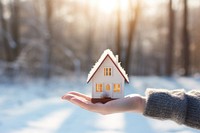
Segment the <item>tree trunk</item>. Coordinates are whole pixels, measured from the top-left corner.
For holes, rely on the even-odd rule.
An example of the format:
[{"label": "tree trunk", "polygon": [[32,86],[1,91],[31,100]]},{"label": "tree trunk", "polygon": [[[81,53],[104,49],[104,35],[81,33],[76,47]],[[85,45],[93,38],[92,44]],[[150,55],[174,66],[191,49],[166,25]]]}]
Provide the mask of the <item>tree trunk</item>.
[{"label": "tree trunk", "polygon": [[128,22],[128,36],[127,41],[128,39],[128,45],[126,51],[125,65],[125,69],[127,72],[128,74],[129,72],[130,59],[132,52],[132,45],[134,41],[133,39],[135,38],[133,37],[136,29],[136,25],[137,23],[140,10],[140,4],[139,0],[137,2],[137,4],[135,8],[131,7],[133,6],[131,0],[129,0],[130,10],[131,16]]},{"label": "tree trunk", "polygon": [[2,29],[2,35],[3,43],[5,51],[5,58],[7,62],[8,62],[12,61],[11,50],[10,52],[9,42],[7,38],[7,34],[8,30],[7,32],[7,26],[6,21],[3,15],[4,13],[3,7],[2,0],[0,2],[0,19],[1,23],[2,27],[1,25]]},{"label": "tree trunk", "polygon": [[189,74],[190,64],[190,48],[189,43],[190,45],[189,39],[188,24],[188,7],[187,0],[182,1],[184,2],[183,18],[183,28],[182,35],[183,51],[183,63],[184,69],[185,71],[184,76],[189,76],[190,72]]},{"label": "tree trunk", "polygon": [[52,59],[52,38],[51,40],[52,36],[52,14],[53,10],[52,8],[53,4],[52,2],[54,1],[50,0],[46,0],[45,2],[46,10],[46,19],[47,29],[48,33],[45,40],[46,42],[46,46],[47,46],[45,58],[46,58],[45,61],[46,59],[45,64],[45,75],[44,73],[45,78],[49,79],[51,75],[51,67],[52,63],[51,65]]},{"label": "tree trunk", "polygon": [[86,2],[89,2],[86,0],[85,3],[86,1],[85,6],[86,6],[85,11],[85,15],[88,20],[88,25],[87,29],[88,27],[87,31],[88,29],[88,34],[86,34],[86,40],[87,38],[86,43],[87,41],[86,52],[87,58],[86,63],[87,61],[85,68],[86,66],[85,70],[88,71],[89,71],[92,66],[92,59],[93,45],[94,41],[93,43],[94,33],[95,35],[94,27],[94,23],[95,23],[92,12],[94,12],[91,9],[90,5]]},{"label": "tree trunk", "polygon": [[117,14],[116,28],[117,29],[116,32],[116,52],[119,58],[120,61],[121,59],[121,19],[120,4],[120,0],[116,1],[118,2],[118,6],[116,16]]},{"label": "tree trunk", "polygon": [[173,64],[173,60],[174,44],[174,11],[172,6],[173,2],[172,0],[169,0],[168,11],[169,9],[169,18],[168,25],[169,23],[168,29],[169,27],[168,38],[167,50],[166,53],[167,51],[166,56],[166,74],[167,76],[171,76],[172,74]]},{"label": "tree trunk", "polygon": [[19,23],[20,23],[19,20],[20,20],[19,16],[20,18],[19,13],[19,4],[20,6],[19,0],[16,0],[12,1],[10,8],[11,8],[11,31],[13,40],[15,43],[15,47],[13,49],[13,60],[14,60],[18,57],[20,50],[20,31],[19,26],[20,28]]}]

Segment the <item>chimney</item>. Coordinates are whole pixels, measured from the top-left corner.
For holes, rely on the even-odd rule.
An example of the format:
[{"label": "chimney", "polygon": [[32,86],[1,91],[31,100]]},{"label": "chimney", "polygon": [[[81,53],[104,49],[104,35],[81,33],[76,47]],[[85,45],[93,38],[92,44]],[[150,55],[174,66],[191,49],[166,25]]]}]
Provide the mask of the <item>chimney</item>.
[{"label": "chimney", "polygon": [[119,58],[117,54],[116,56],[116,63],[118,63],[119,62]]}]

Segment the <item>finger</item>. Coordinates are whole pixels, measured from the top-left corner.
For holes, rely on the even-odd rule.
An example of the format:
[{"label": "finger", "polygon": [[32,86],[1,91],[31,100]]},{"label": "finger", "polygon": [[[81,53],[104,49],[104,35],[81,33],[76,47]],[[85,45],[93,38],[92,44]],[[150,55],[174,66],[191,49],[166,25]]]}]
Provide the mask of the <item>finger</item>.
[{"label": "finger", "polygon": [[70,101],[71,102],[79,106],[84,109],[91,111],[93,110],[94,106],[90,101],[84,100],[77,97],[73,97],[75,98],[71,98]]},{"label": "finger", "polygon": [[87,100],[91,101],[91,97],[88,96],[78,92],[72,91],[67,94],[72,94],[86,99]]},{"label": "finger", "polygon": [[62,96],[62,99],[70,101],[72,99],[80,99],[84,101],[91,101],[89,100],[88,100],[82,97],[75,95],[71,94],[67,93],[69,94],[64,94],[66,95]]},{"label": "finger", "polygon": [[103,114],[103,115],[112,113],[113,112],[108,113],[110,112],[108,111],[106,106],[104,105],[106,104],[98,103],[94,104],[90,101],[92,100],[88,100],[82,97],[80,97],[76,95],[71,94],[67,94],[62,98],[65,99],[66,99],[72,103],[77,105],[86,110],[98,113]]},{"label": "finger", "polygon": [[69,94],[68,93],[63,96],[61,98],[65,100],[69,100],[74,97],[75,97],[75,95]]},{"label": "finger", "polygon": [[79,97],[75,97],[73,98],[69,101],[77,105],[86,110],[102,114],[107,114],[107,112],[105,108],[103,107],[105,107],[104,104],[98,103],[94,104],[90,102],[92,101],[88,101],[85,99],[86,100],[82,99],[77,98]]}]

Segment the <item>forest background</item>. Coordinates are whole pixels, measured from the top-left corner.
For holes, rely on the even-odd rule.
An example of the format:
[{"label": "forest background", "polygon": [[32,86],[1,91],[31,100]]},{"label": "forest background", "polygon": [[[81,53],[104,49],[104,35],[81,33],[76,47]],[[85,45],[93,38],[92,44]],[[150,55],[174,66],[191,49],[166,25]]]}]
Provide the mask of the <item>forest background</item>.
[{"label": "forest background", "polygon": [[122,65],[129,75],[136,75],[183,76],[198,76],[200,69],[200,60],[199,62],[200,52],[200,1],[196,0],[0,0],[0,74],[10,78],[22,76],[41,77],[48,79],[54,76],[65,76],[87,74],[97,60],[105,49],[111,49],[114,53],[119,55]]}]

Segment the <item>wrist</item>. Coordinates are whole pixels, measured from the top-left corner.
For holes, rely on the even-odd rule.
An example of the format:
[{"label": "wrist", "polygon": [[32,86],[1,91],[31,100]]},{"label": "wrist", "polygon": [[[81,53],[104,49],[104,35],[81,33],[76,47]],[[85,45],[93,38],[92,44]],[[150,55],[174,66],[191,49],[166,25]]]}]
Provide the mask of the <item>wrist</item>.
[{"label": "wrist", "polygon": [[137,101],[137,106],[135,112],[139,113],[143,113],[145,111],[146,103],[146,97],[140,96],[138,100]]},{"label": "wrist", "polygon": [[146,103],[146,97],[141,97],[141,104],[139,105],[141,105],[140,109],[140,113],[143,113],[145,111]]},{"label": "wrist", "polygon": [[132,105],[133,105],[131,110],[136,113],[143,113],[145,111],[146,103],[146,97],[144,97],[139,95],[137,96],[132,97],[132,102],[131,100]]}]

